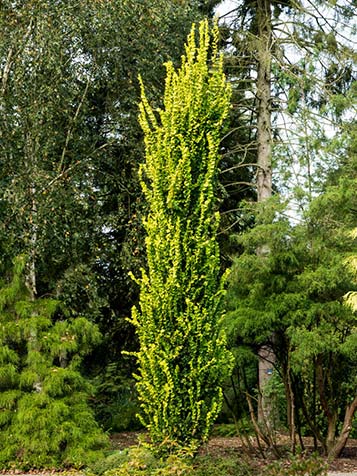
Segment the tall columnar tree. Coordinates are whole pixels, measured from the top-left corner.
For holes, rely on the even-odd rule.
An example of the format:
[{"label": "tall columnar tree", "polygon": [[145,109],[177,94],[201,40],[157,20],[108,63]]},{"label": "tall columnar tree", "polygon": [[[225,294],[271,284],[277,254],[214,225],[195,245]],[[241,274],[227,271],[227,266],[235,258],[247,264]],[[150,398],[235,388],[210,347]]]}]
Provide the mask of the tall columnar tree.
[{"label": "tall columnar tree", "polygon": [[163,108],[156,114],[147,99],[143,87],[140,121],[145,134],[146,160],[141,169],[142,185],[149,209],[145,222],[146,236],[147,267],[137,281],[140,286],[140,300],[138,308],[133,308],[132,321],[136,327],[141,349],[137,354],[139,367],[137,387],[141,404],[141,417],[150,434],[152,443],[167,451],[188,450],[195,451],[206,438],[221,406],[222,396],[220,385],[230,366],[231,358],[225,347],[225,339],[219,332],[219,324],[222,312],[220,307],[224,280],[220,275],[219,249],[216,238],[219,222],[215,195],[219,157],[218,152],[223,123],[229,109],[230,89],[222,70],[222,60],[217,51],[217,27],[210,36],[207,20],[200,24],[198,46],[194,26],[189,36],[181,66],[176,72],[171,62],[166,65],[167,71]]}]

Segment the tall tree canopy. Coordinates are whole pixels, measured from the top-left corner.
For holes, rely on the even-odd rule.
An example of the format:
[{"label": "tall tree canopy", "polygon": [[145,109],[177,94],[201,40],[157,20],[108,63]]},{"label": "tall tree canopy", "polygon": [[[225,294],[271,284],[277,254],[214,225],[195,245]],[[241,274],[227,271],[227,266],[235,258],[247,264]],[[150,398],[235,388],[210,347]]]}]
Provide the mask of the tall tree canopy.
[{"label": "tall tree canopy", "polygon": [[[107,308],[106,317],[109,322],[112,314],[128,312],[134,289],[127,275],[128,266],[136,262],[140,247],[139,211],[141,201],[136,171],[142,152],[142,135],[137,120],[137,107],[139,95],[138,72],[146,81],[149,96],[158,99],[164,73],[163,62],[180,56],[182,45],[192,22],[199,14],[199,3],[154,1],[56,2],[31,0],[19,3],[7,1],[1,3],[0,20],[3,39],[0,46],[1,82],[1,210],[3,226],[1,244],[4,268],[19,251],[32,256],[28,272],[29,284],[34,295],[52,292],[59,293],[76,313],[85,306],[88,312],[98,317],[98,305]],[[75,280],[83,284],[80,289],[74,285]]]},{"label": "tall tree canopy", "polygon": [[[282,241],[278,246],[275,242],[276,224],[284,214],[293,215],[293,219],[306,221],[307,230],[316,226],[304,214],[315,196],[325,190],[326,180],[333,182],[333,169],[338,176],[344,166],[351,167],[351,120],[356,111],[355,80],[354,72],[356,59],[354,45],[353,2],[300,2],[258,1],[237,1],[222,21],[222,36],[227,50],[226,61],[227,73],[233,84],[233,96],[239,100],[234,106],[240,119],[233,133],[238,141],[236,145],[228,144],[236,161],[227,171],[226,190],[248,187],[246,176],[236,177],[229,184],[229,175],[245,167],[256,172],[256,179],[249,182],[256,187],[258,201],[264,201],[271,194],[281,194],[290,204],[286,209],[274,208],[275,199],[256,212],[253,205],[242,207],[238,203],[234,211],[237,222],[263,224],[252,234],[247,234],[257,246],[256,252],[262,254],[261,259],[256,258],[263,274],[266,266],[270,267],[269,242],[273,253],[278,253],[280,247],[288,246],[291,231],[284,229],[280,236]],[[267,331],[264,335],[255,332],[254,351],[258,354],[260,346],[271,344],[278,352],[278,345],[273,346],[274,336]],[[254,296],[264,292],[259,276],[254,279],[248,266],[244,271],[254,281],[246,286]],[[254,318],[243,305],[237,303],[237,312],[252,317],[252,322],[258,323],[259,313]],[[241,294],[242,290],[232,290],[241,280],[234,281],[236,274],[232,273],[231,304],[234,308],[234,293]],[[236,252],[240,254],[242,244],[253,250],[244,238],[231,241],[236,245]],[[322,235],[322,221],[316,227]],[[262,322],[269,323],[263,311]],[[270,332],[276,329],[271,321]],[[246,322],[245,330],[253,328]],[[282,311],[281,324],[285,318]],[[304,260],[302,255],[296,261]]]},{"label": "tall tree canopy", "polygon": [[5,0],[0,4],[0,26],[2,33],[0,48],[0,184],[0,216],[2,225],[0,231],[1,269],[11,273],[12,259],[20,253],[28,254],[27,284],[33,298],[51,294],[63,302],[73,317],[84,315],[99,323],[104,337],[101,357],[90,363],[101,366],[116,356],[119,368],[125,365],[120,353],[123,347],[130,348],[135,346],[132,329],[125,319],[137,297],[137,287],[128,276],[129,269],[140,269],[143,244],[141,218],[144,203],[136,170],[143,154],[143,135],[137,119],[140,94],[138,74],[144,78],[149,99],[159,106],[165,71],[163,63],[171,58],[175,63],[180,57],[185,39],[193,21],[201,17],[202,11],[211,12],[211,2],[201,2],[150,0],[70,1],[31,0],[16,2]]}]

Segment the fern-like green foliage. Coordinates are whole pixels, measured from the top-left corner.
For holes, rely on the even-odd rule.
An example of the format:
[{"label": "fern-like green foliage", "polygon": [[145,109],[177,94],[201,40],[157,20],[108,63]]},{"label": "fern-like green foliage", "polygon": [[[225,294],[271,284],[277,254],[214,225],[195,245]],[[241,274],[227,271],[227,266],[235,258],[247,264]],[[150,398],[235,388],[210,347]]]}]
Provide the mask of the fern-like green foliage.
[{"label": "fern-like green foliage", "polygon": [[167,74],[163,108],[156,113],[149,104],[142,85],[142,96],[140,120],[145,135],[146,161],[141,168],[141,181],[149,209],[145,224],[146,233],[147,269],[137,281],[140,286],[140,304],[132,313],[132,321],[136,328],[140,343],[140,350],[137,355],[139,367],[137,387],[142,409],[141,420],[149,431],[152,443],[166,451],[195,451],[200,443],[206,440],[210,429],[221,407],[222,394],[220,386],[230,366],[231,359],[226,350],[224,336],[219,334],[220,308],[223,291],[223,281],[220,276],[219,248],[216,239],[219,217],[215,207],[215,193],[219,155],[218,150],[224,120],[229,110],[230,90],[222,70],[222,60],[217,51],[218,28],[210,34],[207,21],[199,25],[198,45],[194,26],[189,36],[181,67],[177,72],[171,63],[166,64]]},{"label": "fern-like green foliage", "polygon": [[[346,256],[356,256],[356,243],[347,236],[344,223],[331,219],[336,209],[339,214],[342,208],[336,198],[347,192],[343,186],[339,191],[334,186],[328,193],[328,197],[318,197],[310,204],[309,222],[294,226],[282,216],[283,206],[274,199],[260,206],[259,225],[243,234],[239,239],[244,252],[236,259],[232,269],[227,297],[226,331],[238,357],[243,355],[239,348],[243,343],[253,349],[265,344],[272,345],[276,358],[275,365],[283,379],[287,401],[289,397],[288,388],[291,380],[295,399],[295,415],[299,413],[300,420],[296,419],[297,425],[303,422],[321,443],[326,453],[332,450],[344,420],[346,408],[356,396],[357,382],[357,317],[355,312],[344,304],[343,297],[348,290],[356,292],[356,282],[352,272],[346,264]],[[350,202],[340,199],[348,211],[342,215],[345,223],[356,218],[350,211],[354,208],[356,197],[354,187]],[[275,212],[277,217],[274,221],[268,215],[266,224],[263,220],[268,208]],[[266,244],[270,252],[263,256],[255,251]],[[330,198],[335,194],[335,202]]]},{"label": "fern-like green foliage", "polygon": [[80,467],[100,457],[102,448],[106,445],[106,438],[94,420],[93,413],[88,404],[88,397],[92,388],[79,372],[79,365],[84,355],[99,341],[100,335],[97,327],[83,318],[65,319],[65,310],[61,309],[60,303],[52,299],[30,300],[24,281],[25,260],[22,256],[15,260],[14,275],[10,283],[1,285],[0,294],[0,467],[18,466],[25,469],[47,467]]}]

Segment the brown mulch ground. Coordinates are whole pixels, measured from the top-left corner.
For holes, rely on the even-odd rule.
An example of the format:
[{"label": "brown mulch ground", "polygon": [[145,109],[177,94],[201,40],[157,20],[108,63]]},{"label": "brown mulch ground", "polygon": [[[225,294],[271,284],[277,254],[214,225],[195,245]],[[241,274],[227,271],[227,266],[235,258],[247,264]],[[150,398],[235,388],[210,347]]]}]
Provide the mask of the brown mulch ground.
[{"label": "brown mulch ground", "polygon": [[[212,437],[209,442],[208,445],[201,450],[203,454],[211,454],[219,456],[237,454],[241,456],[245,459],[254,460],[254,464],[259,467],[265,465],[268,461],[258,457],[252,450],[249,450],[244,442],[238,437]],[[348,472],[357,472],[357,439],[353,440],[349,440],[341,458],[335,460],[329,464],[329,471]],[[126,432],[116,434],[112,436],[112,441],[115,448],[121,449],[138,444],[138,437],[143,434],[139,432]],[[308,452],[312,452],[313,448],[312,439],[304,438],[304,443]],[[283,438],[279,444],[285,447],[288,443],[287,438]],[[275,458],[272,454],[271,458]]]}]

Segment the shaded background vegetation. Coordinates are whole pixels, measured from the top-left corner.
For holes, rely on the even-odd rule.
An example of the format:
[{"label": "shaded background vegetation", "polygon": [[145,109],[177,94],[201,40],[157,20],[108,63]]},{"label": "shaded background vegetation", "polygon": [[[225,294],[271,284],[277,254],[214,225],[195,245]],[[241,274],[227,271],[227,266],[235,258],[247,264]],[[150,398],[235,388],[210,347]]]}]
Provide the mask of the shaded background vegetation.
[{"label": "shaded background vegetation", "polygon": [[[356,6],[354,2],[318,2],[238,1],[230,14],[221,19],[221,47],[225,54],[225,70],[233,90],[229,132],[222,140],[218,195],[221,220],[219,235],[223,268],[232,267],[225,326],[236,361],[235,369],[225,388],[226,406],[220,417],[250,431],[248,403],[244,395],[248,391],[257,412],[257,353],[262,344],[272,346],[276,355],[275,374],[270,391],[280,403],[278,424],[313,436],[331,452],[343,427],[344,415],[356,399],[356,317],[343,303],[344,293],[355,288],[355,277],[344,263],[347,257],[356,254],[356,241],[347,234],[357,224],[356,183],[356,55],[351,26]],[[164,62],[171,59],[177,66],[192,22],[212,14],[219,1],[113,0],[109,2],[83,0],[14,2],[5,0],[1,3],[0,84],[0,269],[5,284],[12,281],[14,257],[24,253],[28,258],[25,276],[30,300],[54,299],[66,308],[66,317],[77,320],[82,316],[98,326],[103,338],[83,359],[80,370],[95,385],[90,398],[101,426],[110,431],[138,428],[135,387],[132,377],[135,361],[121,352],[135,350],[138,346],[133,327],[126,320],[138,298],[138,289],[127,273],[137,273],[145,263],[142,220],[146,206],[138,182],[137,169],[143,158],[143,135],[138,122],[139,72],[145,82],[150,103],[160,107],[164,83]],[[256,82],[261,59],[259,55],[262,9],[269,24],[269,106],[271,123],[273,199],[256,208],[260,103]],[[269,256],[257,256],[256,249],[269,244]]]}]

